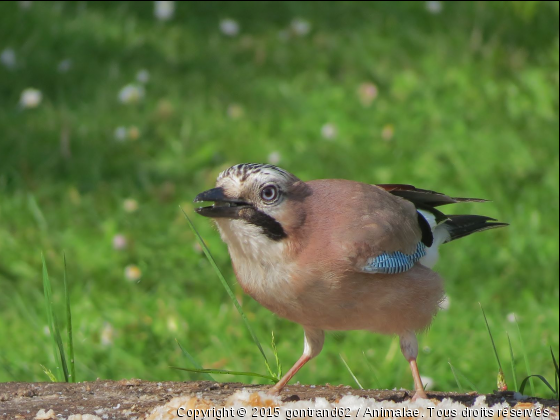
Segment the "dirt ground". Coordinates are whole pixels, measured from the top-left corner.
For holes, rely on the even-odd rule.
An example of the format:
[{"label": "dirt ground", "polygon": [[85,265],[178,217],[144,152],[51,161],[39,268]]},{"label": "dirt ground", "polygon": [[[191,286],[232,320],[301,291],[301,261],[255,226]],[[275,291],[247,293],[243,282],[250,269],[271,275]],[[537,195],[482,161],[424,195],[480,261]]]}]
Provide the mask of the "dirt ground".
[{"label": "dirt ground", "polygon": [[[255,391],[267,389],[268,386],[233,383],[217,383],[205,381],[193,382],[149,382],[136,379],[129,380],[84,382],[75,384],[59,383],[0,383],[0,419],[35,419],[38,412],[42,409],[47,413],[52,409],[51,417],[46,416],[45,419],[64,419],[73,414],[92,414],[104,419],[142,419],[155,408],[178,396],[200,394],[203,398],[214,402],[217,407],[234,392],[242,388],[247,388]],[[411,394],[405,391],[356,390],[346,386],[327,386],[288,385],[282,393],[283,401],[311,400],[317,397],[323,397],[330,401],[334,401],[348,394],[379,400],[388,400],[400,402],[410,398]],[[474,393],[464,394],[436,392],[428,392],[429,397],[435,399],[451,398],[470,407],[479,394]],[[512,392],[487,394],[487,404],[492,404],[507,401],[513,406],[516,402]],[[540,403],[547,407],[553,408],[553,413],[558,414],[558,402],[553,400],[534,399],[527,400]]]}]

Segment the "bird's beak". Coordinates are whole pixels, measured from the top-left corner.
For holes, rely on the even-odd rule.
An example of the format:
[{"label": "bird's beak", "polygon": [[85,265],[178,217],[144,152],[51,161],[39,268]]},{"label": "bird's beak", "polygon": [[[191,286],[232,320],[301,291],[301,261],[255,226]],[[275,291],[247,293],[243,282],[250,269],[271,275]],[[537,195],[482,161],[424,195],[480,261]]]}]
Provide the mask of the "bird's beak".
[{"label": "bird's beak", "polygon": [[211,206],[197,208],[195,211],[202,216],[214,218],[230,218],[235,219],[240,218],[240,211],[248,207],[251,207],[249,203],[243,201],[237,198],[228,197],[222,188],[213,188],[197,195],[194,200],[195,203],[202,202],[206,202],[210,201],[215,203]]}]

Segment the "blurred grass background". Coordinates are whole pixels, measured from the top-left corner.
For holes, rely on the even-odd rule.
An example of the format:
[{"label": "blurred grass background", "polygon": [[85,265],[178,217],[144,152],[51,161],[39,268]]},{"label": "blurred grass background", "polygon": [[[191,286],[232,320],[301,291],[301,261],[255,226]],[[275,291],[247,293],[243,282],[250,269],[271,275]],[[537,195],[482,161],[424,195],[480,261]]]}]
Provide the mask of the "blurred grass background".
[{"label": "blurred grass background", "polygon": [[[259,353],[195,241],[178,206],[191,215],[236,293],[271,359],[270,336],[274,330],[281,361],[286,369],[302,354],[302,328],[274,316],[244,294],[235,282],[226,249],[209,220],[195,217],[191,201],[197,193],[212,186],[219,171],[238,162],[273,162],[304,179],[340,177],[371,183],[402,182],[455,195],[490,198],[493,203],[454,206],[453,213],[480,213],[511,223],[509,228],[471,236],[444,247],[438,270],[446,278],[449,308],[440,312],[430,330],[420,337],[420,370],[438,390],[458,390],[448,360],[483,393],[496,388],[497,367],[478,301],[485,307],[510,386],[512,382],[506,332],[511,334],[520,381],[524,376],[520,339],[512,315],[516,314],[532,371],[554,379],[549,345],[558,353],[559,304],[558,269],[558,102],[559,72],[558,2],[258,2],[199,2],[156,4],[149,2],[0,2],[0,302],[0,381],[46,381],[41,364],[54,369],[41,281],[41,252],[45,252],[57,303],[62,308],[63,252],[68,260],[78,380],[137,378],[152,380],[196,379],[197,375],[173,370],[168,366],[190,366],[175,342],[175,337],[205,367],[265,372]],[[329,335],[323,352],[295,377],[303,383],[354,384],[339,356],[341,352],[364,387],[412,387],[411,378],[396,339],[358,331]],[[539,383],[536,392],[546,396],[548,391]]]}]

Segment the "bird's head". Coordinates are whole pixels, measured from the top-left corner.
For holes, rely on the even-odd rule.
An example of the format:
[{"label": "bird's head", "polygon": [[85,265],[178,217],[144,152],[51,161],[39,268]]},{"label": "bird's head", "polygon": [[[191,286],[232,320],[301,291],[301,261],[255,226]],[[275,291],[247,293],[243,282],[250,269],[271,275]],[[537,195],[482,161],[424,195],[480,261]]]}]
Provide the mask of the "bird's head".
[{"label": "bird's head", "polygon": [[300,226],[305,220],[305,212],[303,208],[303,201],[310,193],[309,187],[292,174],[276,166],[265,164],[237,164],[220,173],[217,179],[215,188],[208,190],[197,195],[194,202],[215,202],[212,206],[198,208],[196,211],[199,215],[214,218],[220,228],[228,226],[238,235],[254,234],[256,227],[259,233],[274,241],[280,241],[287,237],[290,231]]}]

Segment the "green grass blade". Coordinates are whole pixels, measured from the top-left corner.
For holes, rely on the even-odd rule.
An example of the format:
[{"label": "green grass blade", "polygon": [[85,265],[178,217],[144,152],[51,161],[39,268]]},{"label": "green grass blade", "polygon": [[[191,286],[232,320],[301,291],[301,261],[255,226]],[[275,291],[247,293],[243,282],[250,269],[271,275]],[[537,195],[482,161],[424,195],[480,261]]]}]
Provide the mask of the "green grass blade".
[{"label": "green grass blade", "polygon": [[60,359],[60,362],[64,376],[64,381],[69,382],[69,377],[64,348],[58,326],[59,324],[54,310],[54,306],[52,296],[52,289],[44,256],[42,253],[43,273],[43,284],[47,310],[47,315],[51,337],[53,340],[53,350],[55,361],[57,358],[57,347],[58,349],[58,355]]},{"label": "green grass blade", "polygon": [[506,333],[508,340],[509,347],[510,353],[511,365],[513,381],[514,381],[514,387],[515,391],[519,391],[518,385],[517,382],[516,370],[514,354],[510,336],[509,333]]},{"label": "green grass blade", "polygon": [[65,303],[67,326],[68,348],[68,353],[70,361],[70,381],[76,383],[74,352],[73,339],[72,322],[70,302],[69,291],[67,277],[67,269],[66,258],[64,254],[64,275],[63,279],[64,283]]},{"label": "green grass blade", "polygon": [[464,392],[461,384],[454,368],[449,359],[448,362],[448,363],[451,369],[453,375],[457,384],[459,390],[462,394]]},{"label": "green grass blade", "polygon": [[[531,370],[529,360],[526,352],[524,343],[516,316],[514,314],[515,322],[517,328],[519,340],[520,342],[527,374],[527,378],[525,379],[529,378],[529,382],[531,389],[532,396],[535,396],[535,387],[532,378]],[[520,388],[520,392],[523,393],[523,391],[521,391],[521,386]]]},{"label": "green grass blade", "polygon": [[208,374],[219,374],[226,375],[243,376],[263,378],[267,379],[273,382],[276,382],[276,378],[270,376],[252,372],[236,371],[232,371],[217,369],[200,369],[184,368],[172,366],[170,367],[174,369],[190,372]]},{"label": "green grass blade", "polygon": [[56,314],[53,314],[53,321],[56,344],[57,346],[60,359],[64,377],[65,382],[70,382],[69,372],[68,367],[66,355],[60,332],[59,323]]},{"label": "green grass blade", "polygon": [[40,230],[46,231],[48,227],[46,220],[33,194],[27,194],[28,202],[28,206]]},{"label": "green grass blade", "polygon": [[556,391],[545,378],[541,375],[533,375],[526,377],[522,382],[520,388],[520,393],[523,394],[528,381],[530,381],[532,377],[534,377],[539,378],[556,396]]},{"label": "green grass blade", "polygon": [[[559,371],[559,366],[556,360],[556,358],[553,351],[552,346],[550,346],[550,351],[553,362],[555,369],[555,377],[557,382],[559,377],[560,376]],[[558,383],[556,387],[558,391]]]},{"label": "green grass blade", "polygon": [[491,341],[495,356],[498,364],[499,370],[497,378],[497,387],[499,391],[504,391],[508,389],[500,359],[497,350],[486,315],[481,303],[479,303],[480,307],[481,308],[486,325]]},{"label": "green grass blade", "polygon": [[47,368],[43,365],[40,365],[44,372],[51,381],[52,382],[57,382],[57,380],[54,374]]},{"label": "green grass blade", "polygon": [[339,354],[339,356],[346,368],[358,386],[359,388],[363,390],[364,389],[363,387],[351,369],[343,357],[342,354]]},{"label": "green grass blade", "polygon": [[480,307],[482,311],[483,315],[486,325],[491,341],[495,356],[496,359],[498,364],[499,370],[501,372],[503,372],[502,366],[499,358],[497,350],[495,344],[488,321],[481,303],[479,303]]},{"label": "green grass blade", "polygon": [[[175,340],[177,343],[183,354],[197,370],[201,371],[205,370],[204,369],[196,360],[180,343],[177,338]],[[216,382],[214,378],[209,374],[208,373],[204,373],[204,377],[209,380],[212,381]]]},{"label": "green grass blade", "polygon": [[558,400],[560,396],[559,383],[559,367],[555,356],[551,345],[550,348],[551,355],[555,369],[555,389],[556,399]]},{"label": "green grass blade", "polygon": [[255,344],[258,348],[265,362],[267,369],[274,378],[275,376],[270,367],[268,360],[262,347],[254,331],[250,325],[248,320],[235,296],[232,290],[221,272],[209,250],[205,243],[192,222],[181,206],[180,208],[186,218],[191,229],[195,235],[203,250],[208,260],[211,264],[223,286],[241,317]]},{"label": "green grass blade", "polygon": [[277,368],[277,374],[275,375],[278,380],[283,376],[282,367],[279,357],[276,345],[275,340],[274,332],[272,330],[271,348],[272,346],[273,353],[275,357],[275,360]]},{"label": "green grass blade", "polygon": [[559,374],[559,366],[557,362],[553,351],[552,346],[550,346],[550,351],[553,362],[555,368],[555,372],[558,377]]},{"label": "green grass blade", "polygon": [[381,387],[381,383],[379,380],[375,370],[373,366],[368,359],[365,353],[366,352],[362,352],[363,355],[367,365],[371,371],[373,377],[374,383],[375,386],[379,388]]},{"label": "green grass blade", "polygon": [[449,364],[452,370],[453,375],[462,379],[472,391],[476,391],[477,387],[469,380],[467,376],[462,373],[456,368],[452,365],[450,361],[448,361]]},{"label": "green grass blade", "polygon": [[[58,359],[58,354],[56,348],[56,343],[53,332],[54,328],[53,324],[52,291],[47,269],[45,260],[43,254],[41,254],[43,267],[43,286],[46,306],[47,312],[47,318],[48,326],[50,333],[51,341],[53,349],[53,355],[56,364]],[[60,368],[57,364],[57,373],[60,372]]]}]

